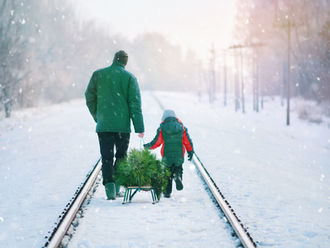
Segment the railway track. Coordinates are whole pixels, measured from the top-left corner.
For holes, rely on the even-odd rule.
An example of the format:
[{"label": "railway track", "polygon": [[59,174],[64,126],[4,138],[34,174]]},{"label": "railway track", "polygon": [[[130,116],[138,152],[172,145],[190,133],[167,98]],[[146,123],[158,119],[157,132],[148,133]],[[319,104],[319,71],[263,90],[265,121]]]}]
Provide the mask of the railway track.
[{"label": "railway track", "polygon": [[89,195],[95,184],[98,176],[100,174],[101,166],[101,158],[96,163],[91,171],[87,174],[84,182],[79,186],[71,199],[65,207],[63,211],[59,216],[56,222],[54,227],[45,238],[45,243],[43,247],[54,248],[60,247],[62,241],[68,231],[74,220],[78,212]]},{"label": "railway track", "polygon": [[208,190],[212,199],[215,201],[218,207],[226,217],[230,225],[241,242],[242,246],[246,248],[252,248],[257,247],[255,242],[249,233],[246,228],[236,214],[234,210],[221,192],[219,188],[216,184],[213,179],[204,166],[197,155],[195,154],[193,161],[194,165],[195,165],[200,176],[207,186],[206,190]]},{"label": "railway track", "polygon": [[[211,197],[217,205],[217,206],[227,218],[228,222],[241,242],[242,246],[246,248],[250,248],[257,247],[256,243],[251,236],[242,222],[238,217],[236,213],[224,196],[221,192],[219,188],[195,152],[193,159],[193,162],[196,167],[199,174],[201,178],[204,182],[206,186],[206,190],[209,192]],[[165,108],[161,101],[153,94],[152,95],[160,107],[164,112]]]},{"label": "railway track", "polygon": [[[101,163],[99,159],[87,176],[85,181],[79,186],[74,195],[63,211],[59,216],[54,228],[49,233],[45,238],[44,248],[50,248],[61,247],[61,243],[73,222],[77,214],[81,208],[84,202],[93,192],[94,186],[101,169]],[[205,184],[205,188],[208,192],[213,201],[226,218],[228,223],[233,230],[235,234],[240,241],[242,246],[246,248],[252,248],[257,247],[257,245],[229,203],[221,192],[219,188],[197,155],[196,153],[192,161],[196,168],[202,180]],[[164,107],[157,97],[153,96],[163,111]]]}]

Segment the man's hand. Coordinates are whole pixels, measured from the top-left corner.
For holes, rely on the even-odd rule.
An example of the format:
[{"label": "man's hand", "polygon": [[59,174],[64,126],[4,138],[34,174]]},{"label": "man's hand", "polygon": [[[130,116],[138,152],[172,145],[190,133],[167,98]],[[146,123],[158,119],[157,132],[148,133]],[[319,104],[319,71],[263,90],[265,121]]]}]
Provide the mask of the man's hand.
[{"label": "man's hand", "polygon": [[144,137],[144,133],[139,133],[138,136],[139,138],[143,138]]},{"label": "man's hand", "polygon": [[188,160],[191,161],[194,153],[193,151],[188,151]]}]

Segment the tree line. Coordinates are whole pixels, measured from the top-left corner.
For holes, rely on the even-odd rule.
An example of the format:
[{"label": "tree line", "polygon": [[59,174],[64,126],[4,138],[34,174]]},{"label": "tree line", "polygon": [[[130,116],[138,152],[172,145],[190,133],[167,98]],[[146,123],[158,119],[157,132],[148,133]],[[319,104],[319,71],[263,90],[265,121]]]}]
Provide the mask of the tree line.
[{"label": "tree line", "polygon": [[73,6],[62,0],[50,0],[46,1],[32,0],[0,0],[0,112],[9,118],[13,108],[20,108],[36,106],[46,103],[56,103],[83,96],[84,91],[91,75],[94,70],[111,64],[115,50],[125,49],[129,55],[128,70],[132,71],[138,78],[141,88],[148,89],[175,90],[190,89],[196,83],[194,78],[195,62],[195,54],[189,50],[184,57],[181,47],[170,43],[164,36],[156,33],[147,33],[139,36],[132,42],[119,35],[112,34],[110,30],[98,26],[93,22],[81,22],[75,15]]}]

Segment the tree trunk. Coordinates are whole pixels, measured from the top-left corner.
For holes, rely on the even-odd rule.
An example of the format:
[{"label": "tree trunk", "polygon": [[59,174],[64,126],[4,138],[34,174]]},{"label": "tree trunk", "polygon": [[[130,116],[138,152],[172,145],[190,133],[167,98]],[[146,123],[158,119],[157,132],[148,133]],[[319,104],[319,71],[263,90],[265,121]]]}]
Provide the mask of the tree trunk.
[{"label": "tree trunk", "polygon": [[11,111],[12,107],[10,102],[6,102],[4,105],[5,111],[5,118],[10,118],[11,114]]}]

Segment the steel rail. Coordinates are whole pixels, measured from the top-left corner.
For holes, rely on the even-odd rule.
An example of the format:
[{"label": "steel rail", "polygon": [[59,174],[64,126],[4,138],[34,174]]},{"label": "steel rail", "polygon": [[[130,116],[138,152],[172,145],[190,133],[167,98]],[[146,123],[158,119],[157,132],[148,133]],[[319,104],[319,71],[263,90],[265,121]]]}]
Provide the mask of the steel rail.
[{"label": "steel rail", "polygon": [[194,154],[193,161],[194,164],[200,173],[204,181],[207,185],[212,195],[218,204],[224,214],[228,220],[231,226],[244,247],[247,248],[253,248],[258,247],[241,221],[237,216],[227,200],[225,198],[216,184],[196,154]]},{"label": "steel rail", "polygon": [[64,237],[71,225],[77,213],[81,207],[89,192],[93,186],[96,181],[97,177],[100,172],[102,164],[99,159],[91,171],[87,174],[85,182],[79,187],[75,193],[75,195],[72,199],[66,206],[66,207],[62,213],[63,214],[59,216],[59,220],[49,237],[46,236],[47,241],[43,247],[52,248],[59,247]]},{"label": "steel rail", "polygon": [[[229,203],[225,198],[218,187],[213,179],[199,158],[196,153],[194,153],[193,162],[210,191],[210,192],[214,198],[221,210],[224,214],[228,220],[235,233],[245,248],[253,248],[258,247],[241,221],[237,216],[234,210]],[[152,93],[151,94],[159,105],[162,110],[165,110],[165,108],[161,101]]]}]

